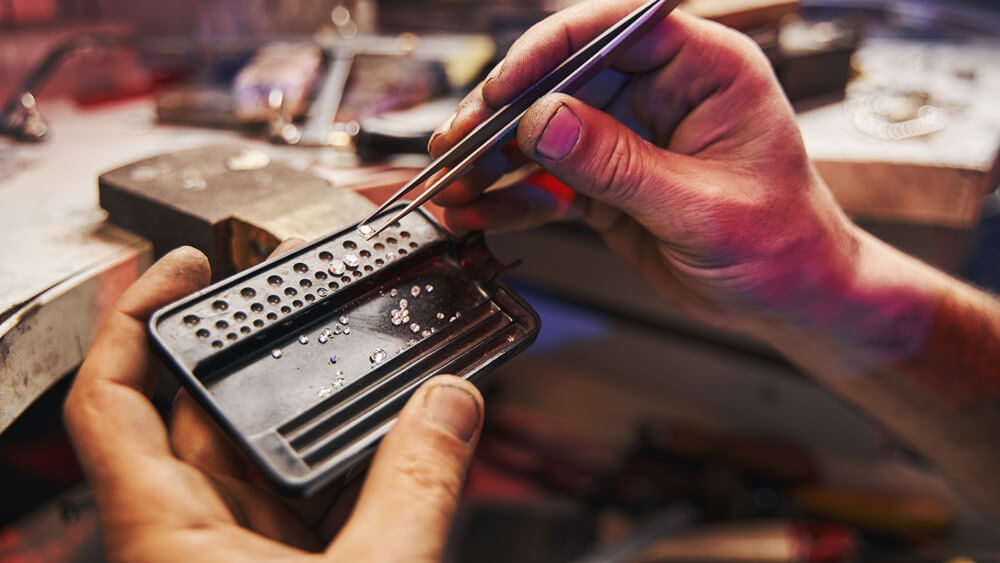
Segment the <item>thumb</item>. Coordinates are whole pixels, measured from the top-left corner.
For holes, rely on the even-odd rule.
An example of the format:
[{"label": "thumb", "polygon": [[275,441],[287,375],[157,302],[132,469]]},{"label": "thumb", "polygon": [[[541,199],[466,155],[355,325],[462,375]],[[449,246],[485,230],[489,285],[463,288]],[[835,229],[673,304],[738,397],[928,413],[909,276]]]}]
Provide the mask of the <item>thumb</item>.
[{"label": "thumb", "polygon": [[517,139],[521,151],[575,191],[625,212],[639,220],[655,217],[670,209],[672,200],[678,197],[676,183],[670,180],[672,175],[691,168],[694,159],[658,148],[611,116],[563,93],[544,96],[530,108],[522,118],[518,128]]},{"label": "thumb", "polygon": [[473,384],[454,376],[436,376],[420,387],[401,412],[393,429],[386,435],[375,456],[353,515],[329,551],[329,555],[347,560],[440,560],[482,423],[483,399]]}]

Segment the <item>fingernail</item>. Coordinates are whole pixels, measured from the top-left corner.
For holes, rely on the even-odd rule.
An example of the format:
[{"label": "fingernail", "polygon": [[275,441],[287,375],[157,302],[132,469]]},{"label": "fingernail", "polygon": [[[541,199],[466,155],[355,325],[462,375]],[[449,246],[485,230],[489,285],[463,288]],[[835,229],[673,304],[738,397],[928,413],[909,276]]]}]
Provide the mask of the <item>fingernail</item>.
[{"label": "fingernail", "polygon": [[450,130],[458,114],[458,110],[450,116],[450,117],[435,130],[428,142],[428,152],[433,152],[433,147],[435,143],[439,138]]},{"label": "fingernail", "polygon": [[500,76],[505,59],[502,59],[488,74],[484,82],[484,86],[490,82],[496,79]]},{"label": "fingernail", "polygon": [[579,138],[581,130],[581,123],[578,118],[567,105],[562,104],[554,113],[545,126],[536,144],[536,152],[551,160],[560,160],[569,155]]},{"label": "fingernail", "polygon": [[430,390],[424,406],[424,412],[427,419],[430,423],[446,431],[462,441],[467,442],[471,439],[478,425],[480,417],[479,404],[471,394],[463,389],[449,384],[440,384]]}]

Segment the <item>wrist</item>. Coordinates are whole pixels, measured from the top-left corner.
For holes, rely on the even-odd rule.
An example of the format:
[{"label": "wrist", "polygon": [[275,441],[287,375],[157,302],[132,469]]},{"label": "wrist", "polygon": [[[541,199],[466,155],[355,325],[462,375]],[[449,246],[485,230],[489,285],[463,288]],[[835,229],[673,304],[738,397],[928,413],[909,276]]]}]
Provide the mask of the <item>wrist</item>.
[{"label": "wrist", "polygon": [[782,349],[801,345],[803,339],[822,342],[825,348],[838,351],[859,367],[869,368],[905,361],[918,353],[930,331],[937,308],[948,292],[948,278],[942,273],[886,244],[852,224],[847,251],[831,261],[827,273],[810,293],[815,299],[802,309],[802,315],[793,326],[778,327],[774,333],[778,341],[773,343]]}]

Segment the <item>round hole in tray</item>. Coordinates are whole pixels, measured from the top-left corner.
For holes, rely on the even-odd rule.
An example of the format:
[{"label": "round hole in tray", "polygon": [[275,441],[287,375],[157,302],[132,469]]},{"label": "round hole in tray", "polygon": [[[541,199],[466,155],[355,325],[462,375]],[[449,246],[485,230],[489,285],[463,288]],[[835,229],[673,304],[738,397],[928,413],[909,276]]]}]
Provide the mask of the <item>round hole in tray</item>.
[{"label": "round hole in tray", "polygon": [[203,329],[199,329],[196,333],[196,336],[200,338],[208,338],[210,334],[209,330],[202,328]]},{"label": "round hole in tray", "polygon": [[303,278],[305,279],[300,280],[299,285],[303,288],[309,288],[313,285],[311,280],[307,279]]},{"label": "round hole in tray", "polygon": [[285,295],[291,297],[296,295],[297,294],[297,290],[293,287],[289,287],[284,290]]},{"label": "round hole in tray", "polygon": [[282,306],[280,310],[283,314],[287,314],[291,312],[292,308],[286,305],[284,306]]},{"label": "round hole in tray", "polygon": [[267,300],[270,304],[274,305],[278,304],[281,300],[280,296],[274,295],[273,294],[268,296]]},{"label": "round hole in tray", "polygon": [[272,275],[267,278],[268,284],[274,287],[280,286],[283,282],[283,280],[280,276],[276,275]]},{"label": "round hole in tray", "polygon": [[267,319],[273,321],[277,319],[278,318],[277,314],[273,312],[269,312],[266,316]]},{"label": "round hole in tray", "polygon": [[254,327],[259,328],[263,327],[264,325],[264,321],[260,319],[255,319],[253,322]]},{"label": "round hole in tray", "polygon": [[235,320],[239,321],[243,321],[246,320],[247,316],[246,312],[241,311],[237,311],[233,316]]},{"label": "round hole in tray", "polygon": [[227,321],[223,320],[220,320],[215,323],[216,327],[220,329],[224,329],[228,328],[229,325]]},{"label": "round hole in tray", "polygon": [[201,319],[196,315],[190,314],[185,316],[182,320],[185,325],[189,326],[194,326],[199,323]]},{"label": "round hole in tray", "polygon": [[218,349],[222,348],[224,344],[221,340],[216,340],[211,343],[212,347]]},{"label": "round hole in tray", "polygon": [[348,250],[353,250],[357,248],[357,244],[353,241],[352,240],[348,240],[343,243],[343,247]]},{"label": "round hole in tray", "polygon": [[254,288],[250,287],[245,287],[240,291],[241,295],[245,298],[251,298],[255,297],[257,292]]},{"label": "round hole in tray", "polygon": [[251,311],[255,313],[259,313],[263,311],[263,305],[260,303],[255,302],[250,305],[250,307]]},{"label": "round hole in tray", "polygon": [[324,262],[329,262],[333,260],[334,256],[331,252],[327,251],[323,251],[318,254],[319,259]]},{"label": "round hole in tray", "polygon": [[315,279],[320,281],[324,280],[327,278],[327,274],[325,272],[321,271],[317,271],[314,275]]},{"label": "round hole in tray", "polygon": [[309,267],[305,263],[299,262],[293,265],[293,269],[296,273],[303,274],[309,271]]},{"label": "round hole in tray", "polygon": [[225,301],[220,299],[213,302],[212,307],[213,309],[220,312],[228,310],[228,303]]}]

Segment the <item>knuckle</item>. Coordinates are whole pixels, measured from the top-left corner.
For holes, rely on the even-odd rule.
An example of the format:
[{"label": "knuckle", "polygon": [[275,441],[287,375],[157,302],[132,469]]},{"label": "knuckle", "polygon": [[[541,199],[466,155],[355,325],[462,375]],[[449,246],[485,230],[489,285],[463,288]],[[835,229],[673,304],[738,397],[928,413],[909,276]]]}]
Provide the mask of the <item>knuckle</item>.
[{"label": "knuckle", "polygon": [[458,502],[461,491],[461,480],[450,470],[450,466],[426,453],[418,452],[409,452],[398,457],[394,462],[395,473],[403,477],[408,492],[422,500],[431,502],[437,505],[445,505]]},{"label": "knuckle", "polygon": [[638,157],[640,149],[630,137],[620,133],[600,142],[602,147],[596,151],[598,158],[593,159],[591,166],[596,169],[590,171],[591,177],[600,179],[595,186],[595,196],[599,199],[612,199],[618,201],[627,201],[633,199],[641,184],[642,171],[638,165],[640,161]]}]

